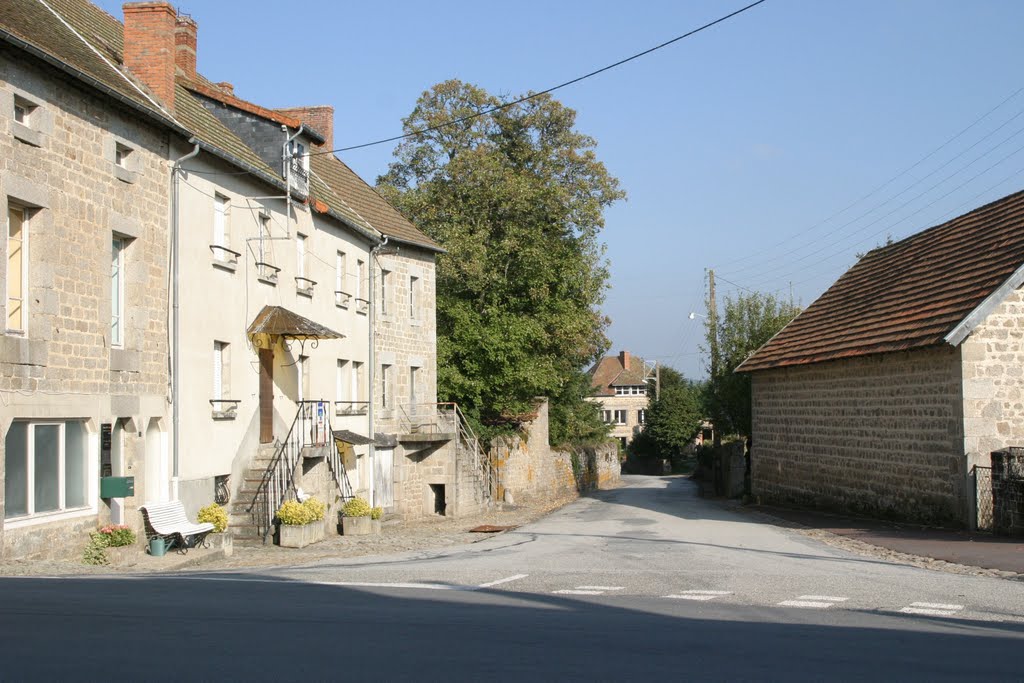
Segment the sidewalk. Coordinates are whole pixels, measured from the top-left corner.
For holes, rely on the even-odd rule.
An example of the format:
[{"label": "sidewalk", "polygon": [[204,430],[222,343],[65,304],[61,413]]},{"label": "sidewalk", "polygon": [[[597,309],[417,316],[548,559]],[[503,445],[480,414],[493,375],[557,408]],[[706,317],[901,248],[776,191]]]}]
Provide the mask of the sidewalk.
[{"label": "sidewalk", "polygon": [[847,517],[809,510],[793,510],[761,505],[750,505],[742,509],[770,516],[797,526],[856,541],[904,555],[947,563],[996,571],[1004,576],[1024,574],[1024,538],[1004,538],[985,533],[933,528],[867,519]]}]

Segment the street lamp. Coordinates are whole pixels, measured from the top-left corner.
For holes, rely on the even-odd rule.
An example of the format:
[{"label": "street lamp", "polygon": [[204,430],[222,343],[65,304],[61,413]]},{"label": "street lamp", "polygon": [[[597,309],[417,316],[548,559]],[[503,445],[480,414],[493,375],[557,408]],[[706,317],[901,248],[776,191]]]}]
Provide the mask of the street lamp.
[{"label": "street lamp", "polygon": [[699,316],[699,317],[707,319],[707,316],[694,312],[690,312],[688,316],[689,319],[692,320]]}]

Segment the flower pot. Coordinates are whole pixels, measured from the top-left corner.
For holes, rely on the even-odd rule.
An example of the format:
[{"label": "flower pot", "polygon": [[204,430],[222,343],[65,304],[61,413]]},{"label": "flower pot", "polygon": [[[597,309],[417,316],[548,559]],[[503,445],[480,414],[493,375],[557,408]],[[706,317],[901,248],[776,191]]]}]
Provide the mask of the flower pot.
[{"label": "flower pot", "polygon": [[287,525],[283,524],[279,525],[279,544],[282,547],[295,548],[302,548],[313,543],[323,540],[325,536],[325,530],[323,520],[319,520],[303,525]]},{"label": "flower pot", "polygon": [[349,517],[341,516],[342,534],[348,536],[369,535],[373,532],[373,521],[369,516],[357,517]]}]

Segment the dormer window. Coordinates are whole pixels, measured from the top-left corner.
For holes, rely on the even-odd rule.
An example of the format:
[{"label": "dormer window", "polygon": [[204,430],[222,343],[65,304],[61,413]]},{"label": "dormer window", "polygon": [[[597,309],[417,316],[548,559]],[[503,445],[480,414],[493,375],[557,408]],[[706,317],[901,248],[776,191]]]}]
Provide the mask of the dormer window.
[{"label": "dormer window", "polygon": [[288,174],[290,186],[302,192],[308,192],[309,166],[309,158],[305,144],[302,143],[297,140],[292,140],[288,146],[288,155],[285,172]]},{"label": "dormer window", "polygon": [[42,103],[29,98],[30,97],[16,92],[13,96],[12,109],[7,112],[13,118],[11,129],[14,137],[20,141],[36,147],[43,146],[44,136],[52,133],[52,114],[48,113]]},{"label": "dormer window", "polygon": [[32,112],[35,108],[35,106],[20,97],[15,96],[14,101],[14,120],[18,123],[27,126],[31,126],[31,116]]}]

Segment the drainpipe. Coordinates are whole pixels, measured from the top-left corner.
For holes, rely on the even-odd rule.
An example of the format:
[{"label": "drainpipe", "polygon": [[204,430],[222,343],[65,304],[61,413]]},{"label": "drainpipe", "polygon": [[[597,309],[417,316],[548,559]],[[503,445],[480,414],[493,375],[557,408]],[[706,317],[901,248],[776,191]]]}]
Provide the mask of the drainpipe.
[{"label": "drainpipe", "polygon": [[368,336],[369,341],[368,360],[369,369],[368,374],[369,397],[368,410],[368,425],[370,442],[368,451],[369,481],[369,493],[372,507],[376,505],[374,480],[375,476],[374,466],[375,454],[375,431],[374,415],[375,399],[374,395],[375,385],[375,327],[376,313],[375,309],[376,293],[375,286],[376,254],[385,247],[388,241],[388,237],[384,236],[382,241],[370,250],[368,266],[370,271],[369,278],[368,307],[369,307]]},{"label": "drainpipe", "polygon": [[172,215],[171,238],[172,282],[172,326],[173,332],[171,350],[171,366],[172,370],[171,387],[172,419],[172,500],[179,500],[179,442],[180,420],[180,376],[179,369],[180,351],[179,296],[179,171],[182,163],[197,156],[200,151],[200,146],[196,137],[191,137],[188,142],[194,145],[193,150],[172,163]]},{"label": "drainpipe", "polygon": [[286,190],[286,236],[290,237],[290,224],[292,208],[292,201],[290,183],[290,169],[292,157],[289,153],[288,147],[296,138],[304,132],[304,124],[300,124],[295,134],[289,137],[288,134],[288,127],[282,124],[281,128],[285,135],[286,139],[283,144],[282,153],[284,168],[284,175]]}]

